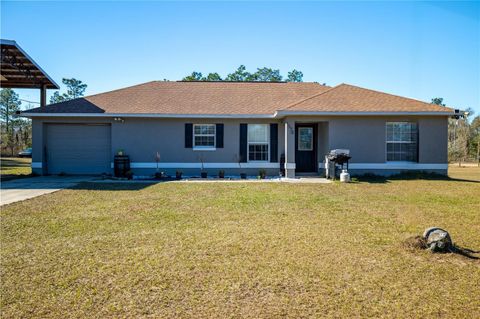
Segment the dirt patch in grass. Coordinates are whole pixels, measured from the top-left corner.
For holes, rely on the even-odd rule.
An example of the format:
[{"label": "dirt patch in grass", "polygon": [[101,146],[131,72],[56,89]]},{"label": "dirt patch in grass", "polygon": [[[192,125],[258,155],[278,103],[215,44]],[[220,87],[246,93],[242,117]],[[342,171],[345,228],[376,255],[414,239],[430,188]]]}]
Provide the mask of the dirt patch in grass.
[{"label": "dirt patch in grass", "polygon": [[427,248],[427,244],[425,239],[421,236],[416,235],[418,236],[413,236],[406,239],[403,243],[404,247],[409,250],[418,250],[425,249]]},{"label": "dirt patch in grass", "polygon": [[421,250],[407,250],[399,243],[430,226],[446,228],[459,245],[475,249],[480,249],[480,183],[452,180],[394,180],[387,183],[317,184],[247,183],[163,183],[144,187],[118,188],[97,184],[63,191],[2,207],[0,227],[1,252],[0,267],[2,317],[47,317],[54,318],[77,317],[193,317],[197,318],[230,317],[262,318],[281,317],[473,317],[480,308],[480,300],[476,287],[480,286],[480,262],[454,254],[435,255]]}]

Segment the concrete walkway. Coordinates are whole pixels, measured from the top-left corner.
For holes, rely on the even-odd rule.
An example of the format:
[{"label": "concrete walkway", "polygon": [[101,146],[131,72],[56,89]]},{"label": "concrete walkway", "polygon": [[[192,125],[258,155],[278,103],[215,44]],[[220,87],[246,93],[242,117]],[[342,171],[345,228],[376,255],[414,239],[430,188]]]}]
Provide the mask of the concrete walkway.
[{"label": "concrete walkway", "polygon": [[41,176],[39,177],[24,178],[2,182],[0,192],[0,206],[36,197],[42,195],[55,192],[59,190],[75,186],[76,185],[81,182],[90,181],[95,177],[87,176]]}]

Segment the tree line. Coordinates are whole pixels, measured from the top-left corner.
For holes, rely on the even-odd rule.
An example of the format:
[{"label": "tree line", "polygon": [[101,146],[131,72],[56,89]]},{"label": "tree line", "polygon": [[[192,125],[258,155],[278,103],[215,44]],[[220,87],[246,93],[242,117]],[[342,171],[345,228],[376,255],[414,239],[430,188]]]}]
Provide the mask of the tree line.
[{"label": "tree line", "polygon": [[[31,147],[32,139],[32,131],[31,120],[16,116],[17,112],[22,111],[22,101],[17,93],[9,88],[0,90],[0,119],[1,149],[2,155],[8,155],[13,156],[22,149],[27,147]],[[87,86],[79,80],[62,78],[62,82],[66,87],[66,93],[61,94],[57,91],[50,97],[50,103],[56,103],[69,100],[83,96]],[[31,101],[27,103],[25,109],[29,109],[34,107]]]},{"label": "tree line", "polygon": [[10,88],[0,90],[1,120],[0,132],[1,138],[1,151],[2,155],[6,154],[13,156],[22,148],[31,146],[31,121],[27,119],[14,116],[20,111],[21,101],[18,94]]},{"label": "tree line", "polygon": [[[462,162],[475,161],[480,165],[480,116],[478,115],[474,117],[475,112],[471,108],[467,108],[463,116],[448,119],[448,156],[449,162],[458,162],[460,166]],[[431,103],[442,106],[446,106],[443,101],[443,98],[437,98],[432,98]]]},{"label": "tree line", "polygon": [[284,81],[289,82],[303,82],[303,72],[294,69],[286,74],[288,75],[284,78],[281,74],[279,69],[274,69],[265,67],[259,68],[254,72],[247,71],[245,65],[240,65],[234,72],[230,73],[223,79],[217,72],[209,73],[205,76],[200,72],[194,71],[189,75],[184,77],[181,81],[220,81],[243,82],[280,82]]}]

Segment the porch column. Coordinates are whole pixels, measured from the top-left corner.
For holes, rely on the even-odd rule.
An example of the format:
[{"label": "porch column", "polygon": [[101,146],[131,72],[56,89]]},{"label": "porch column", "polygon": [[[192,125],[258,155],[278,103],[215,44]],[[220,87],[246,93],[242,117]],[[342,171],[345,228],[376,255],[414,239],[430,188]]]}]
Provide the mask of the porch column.
[{"label": "porch column", "polygon": [[40,107],[42,107],[46,106],[46,94],[47,86],[44,84],[43,84],[40,89]]},{"label": "porch column", "polygon": [[285,177],[290,178],[295,178],[295,170],[296,166],[295,161],[295,121],[291,120],[285,119],[284,125],[285,133]]}]

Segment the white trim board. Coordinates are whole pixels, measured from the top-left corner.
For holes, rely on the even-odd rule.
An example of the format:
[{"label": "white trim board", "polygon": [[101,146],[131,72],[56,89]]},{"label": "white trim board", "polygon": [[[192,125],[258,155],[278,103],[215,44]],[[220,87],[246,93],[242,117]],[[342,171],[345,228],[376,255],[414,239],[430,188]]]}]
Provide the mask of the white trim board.
[{"label": "white trim board", "polygon": [[285,169],[296,169],[296,163],[285,163]]},{"label": "white trim board", "polygon": [[[386,170],[444,170],[448,169],[448,163],[424,163],[402,162],[387,162],[385,163],[350,163],[348,167],[351,169],[362,169],[369,170],[367,169]],[[325,168],[325,163],[319,163],[319,168]],[[346,168],[346,164],[344,167]]]},{"label": "white trim board", "polygon": [[37,168],[35,169],[42,168],[43,164],[42,166],[42,162],[31,162],[31,167],[32,169]]},{"label": "white trim board", "polygon": [[[241,166],[239,163],[231,162],[229,163],[204,163],[203,166],[206,169],[269,169],[267,168],[275,169],[279,169],[281,164],[277,163],[263,162],[245,163],[241,163]],[[158,163],[158,168],[163,169],[201,169],[203,164],[199,163],[183,163],[163,162]],[[138,169],[142,168],[147,169],[152,168],[157,169],[157,162],[131,162],[129,167]],[[111,163],[111,167],[113,168],[113,163]]]},{"label": "white trim board", "polygon": [[[411,170],[420,170],[424,169],[437,170],[448,169],[448,163],[422,163],[400,162],[389,162],[385,163],[349,163],[349,169],[382,169],[386,170],[390,169]],[[269,169],[279,169],[280,167],[279,163],[262,162],[242,163],[240,167],[238,163],[204,163],[204,169],[228,169],[232,168],[237,169]],[[196,169],[201,169],[201,163],[172,163],[160,162],[158,165],[159,168],[166,169],[172,168],[179,169],[185,169],[189,168]],[[153,162],[131,162],[131,168],[157,168],[157,163]],[[42,162],[31,162],[31,168],[39,169],[43,167]],[[295,163],[286,163],[286,169],[295,169]],[[319,168],[325,168],[325,163],[319,163]],[[111,163],[111,168],[113,168],[113,163]]]}]

